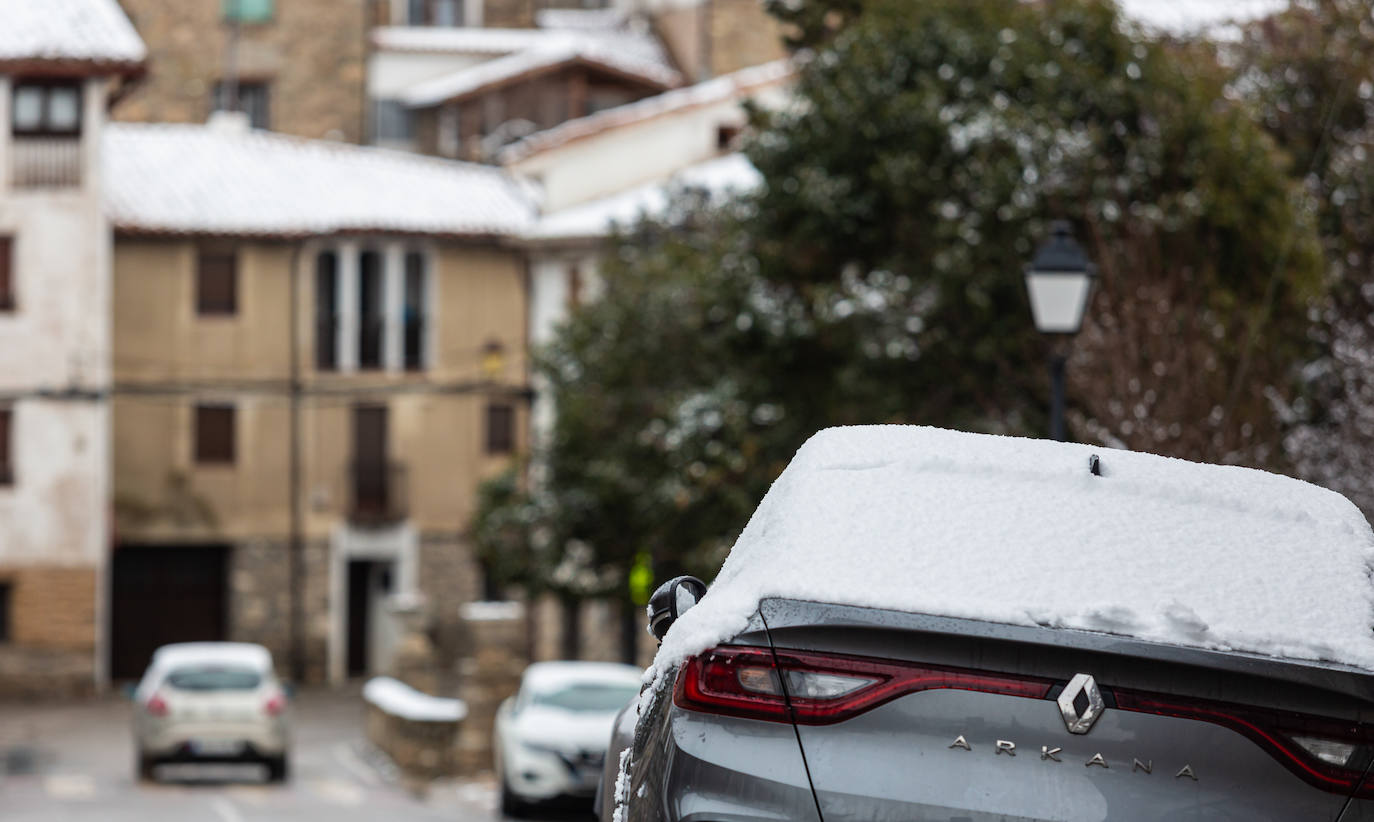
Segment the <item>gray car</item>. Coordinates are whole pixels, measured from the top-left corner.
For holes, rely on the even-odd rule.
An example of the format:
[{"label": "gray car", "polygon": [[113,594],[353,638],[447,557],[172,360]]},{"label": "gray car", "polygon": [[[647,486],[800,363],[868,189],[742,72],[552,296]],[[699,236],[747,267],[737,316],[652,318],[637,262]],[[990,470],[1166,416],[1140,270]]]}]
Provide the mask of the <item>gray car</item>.
[{"label": "gray car", "polygon": [[[824,579],[808,581],[813,590],[834,591],[836,602],[793,596],[761,596],[741,627],[661,668],[658,687],[647,688],[617,722],[599,809],[606,822],[741,822],[759,820],[976,822],[1262,820],[1305,822],[1374,819],[1374,676],[1363,666],[1136,637],[1128,627],[1112,631],[978,619],[840,602],[845,571],[835,564]],[[661,638],[674,624],[702,636],[710,603],[743,602],[751,589],[787,588],[782,565],[753,578],[750,563],[762,556],[793,556],[806,563],[804,532],[795,553],[742,552],[740,547],[787,539],[785,513],[828,504],[821,495],[762,505],[712,590],[702,598],[697,580],[672,580],[657,591],[650,609],[651,630]],[[1112,491],[1130,504],[1154,488],[1156,463],[1108,455],[1114,474],[1094,462],[1082,481],[1062,470],[1064,484],[1094,492],[1101,476],[1118,482]],[[1090,597],[1093,576],[1109,571],[1090,562],[1054,569],[1063,585],[1044,601]],[[1207,469],[1200,484],[1241,481],[1256,500],[1267,488],[1302,497],[1281,480]],[[1168,496],[1187,526],[1212,523],[1191,493]],[[1285,588],[1300,581],[1275,578],[1255,607],[1290,608]],[[865,563],[864,551],[887,551],[867,528],[864,545],[838,546],[851,563]],[[1368,525],[1352,519],[1348,531],[1355,555],[1368,550]],[[1158,469],[1176,474],[1182,488],[1192,467],[1174,460]],[[1015,482],[1054,483],[1018,466]],[[1144,523],[1145,538],[1167,539],[1167,527]],[[920,568],[933,577],[948,558],[929,558]],[[1231,509],[1241,524],[1250,510],[1240,494]],[[774,489],[804,489],[805,482],[785,476]],[[1034,511],[1024,514],[1028,542],[1035,539]],[[943,442],[927,436],[920,453],[938,452]],[[1023,574],[989,566],[982,577]],[[899,440],[886,457],[889,465],[902,459]],[[850,458],[837,469],[856,474],[859,460]],[[1109,511],[1105,493],[1086,508]],[[1285,523],[1317,527],[1282,511]],[[938,516],[943,509],[935,503],[922,516]],[[839,541],[844,528],[819,536]],[[1144,570],[1137,585],[1155,585]]]}]

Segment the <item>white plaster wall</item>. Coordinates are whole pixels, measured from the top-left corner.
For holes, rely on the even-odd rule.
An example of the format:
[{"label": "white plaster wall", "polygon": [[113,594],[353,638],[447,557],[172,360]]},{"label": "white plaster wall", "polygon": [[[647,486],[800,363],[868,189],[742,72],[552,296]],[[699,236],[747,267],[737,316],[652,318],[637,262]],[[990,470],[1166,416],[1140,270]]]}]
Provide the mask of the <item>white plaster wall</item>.
[{"label": "white plaster wall", "polygon": [[466,54],[445,54],[377,51],[369,57],[367,82],[368,96],[373,99],[394,99],[416,84],[452,73],[489,60],[491,56]]},{"label": "white plaster wall", "polygon": [[11,442],[15,484],[0,488],[0,564],[8,566],[56,565],[65,566],[103,565],[108,540],[109,468],[110,459],[109,410],[106,403],[21,399],[12,403],[14,436]]},{"label": "white plaster wall", "polygon": [[110,425],[108,399],[111,347],[111,234],[101,206],[98,153],[105,114],[105,80],[87,80],[84,97],[82,186],[70,189],[15,189],[10,187],[9,77],[0,77],[0,202],[0,232],[12,236],[16,311],[0,314],[0,401],[7,401],[14,413],[11,436],[15,484],[0,489],[0,563],[11,565],[94,565],[103,570],[109,537],[110,463]]},{"label": "white plaster wall", "polygon": [[[560,324],[568,317],[571,297],[572,269],[577,266],[581,283],[579,299],[585,302],[596,298],[602,292],[599,272],[599,254],[594,250],[580,253],[532,252],[530,264],[531,279],[530,312],[530,343],[536,350],[552,341]],[[534,373],[530,382],[535,396],[531,411],[531,433],[536,447],[545,444],[551,435],[555,416],[555,409],[548,381],[540,373]]]},{"label": "white plaster wall", "polygon": [[[722,125],[741,125],[745,120],[739,97],[698,108],[655,117],[533,155],[509,166],[515,173],[538,180],[543,187],[546,211],[550,212],[619,192],[638,185],[665,179],[683,168],[718,156],[718,128]],[[783,89],[771,88],[751,95],[763,106],[781,106],[787,98]]]}]

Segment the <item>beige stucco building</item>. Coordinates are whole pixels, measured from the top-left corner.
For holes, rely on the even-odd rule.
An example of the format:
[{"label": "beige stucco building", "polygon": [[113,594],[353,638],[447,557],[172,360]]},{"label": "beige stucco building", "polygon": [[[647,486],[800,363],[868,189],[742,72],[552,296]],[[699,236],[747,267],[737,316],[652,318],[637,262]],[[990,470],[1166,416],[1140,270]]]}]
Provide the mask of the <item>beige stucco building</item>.
[{"label": "beige stucco building", "polygon": [[218,123],[210,126],[117,126],[106,142],[114,230],[114,550],[112,585],[112,657],[115,676],[132,674],[156,645],[186,637],[260,641],[307,680],[338,680],[385,669],[396,628],[389,608],[396,597],[424,594],[435,614],[440,651],[454,649],[462,604],[480,595],[483,577],[466,537],[479,481],[504,468],[523,445],[527,409],[526,276],[522,255],[509,241],[531,218],[530,206],[510,179],[497,170],[331,143],[303,141]]}]

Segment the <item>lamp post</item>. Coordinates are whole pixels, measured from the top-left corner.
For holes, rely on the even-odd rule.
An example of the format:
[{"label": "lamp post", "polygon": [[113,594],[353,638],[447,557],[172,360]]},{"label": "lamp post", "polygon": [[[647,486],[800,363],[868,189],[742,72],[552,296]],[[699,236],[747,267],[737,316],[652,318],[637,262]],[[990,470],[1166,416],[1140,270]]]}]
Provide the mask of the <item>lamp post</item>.
[{"label": "lamp post", "polygon": [[1080,330],[1096,274],[1095,266],[1088,261],[1078,243],[1073,239],[1069,222],[1057,221],[1052,224],[1052,237],[1040,246],[1024,273],[1033,317],[1037,329],[1052,338],[1052,351],[1049,364],[1051,381],[1051,437],[1059,442],[1065,440],[1064,409],[1064,379],[1067,340]]}]

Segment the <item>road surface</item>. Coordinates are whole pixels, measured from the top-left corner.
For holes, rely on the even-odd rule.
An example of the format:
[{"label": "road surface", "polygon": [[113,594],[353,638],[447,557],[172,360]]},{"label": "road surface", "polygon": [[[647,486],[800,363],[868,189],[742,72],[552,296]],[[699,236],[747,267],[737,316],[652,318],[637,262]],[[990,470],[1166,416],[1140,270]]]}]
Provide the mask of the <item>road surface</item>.
[{"label": "road surface", "polygon": [[363,740],[363,706],[357,693],[306,692],[293,705],[292,778],[284,785],[268,784],[258,766],[163,766],[155,783],[138,783],[134,777],[129,703],[117,697],[64,705],[0,704],[0,819],[4,822],[114,822],[121,820],[148,822],[203,820],[210,822],[287,822],[291,820],[324,820],[328,822],[438,820],[449,822],[495,822],[496,792],[488,776],[434,784],[422,798],[402,788],[384,759]]}]

